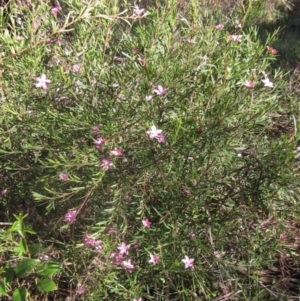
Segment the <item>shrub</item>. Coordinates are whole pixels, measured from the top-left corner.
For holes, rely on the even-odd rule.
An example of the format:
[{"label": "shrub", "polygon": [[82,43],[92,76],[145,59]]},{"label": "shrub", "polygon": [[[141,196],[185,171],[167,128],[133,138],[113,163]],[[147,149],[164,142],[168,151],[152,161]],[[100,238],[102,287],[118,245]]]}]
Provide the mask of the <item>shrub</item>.
[{"label": "shrub", "polygon": [[[40,3],[33,12],[23,9],[20,22],[3,31],[1,38],[2,47],[1,98],[2,111],[1,142],[1,179],[5,192],[6,205],[12,206],[14,201],[22,199],[31,208],[29,218],[39,230],[38,235],[44,239],[55,241],[55,249],[62,253],[59,258],[67,267],[64,272],[73,284],[73,298],[86,295],[86,300],[130,300],[142,298],[146,300],[176,300],[209,300],[220,290],[215,280],[220,273],[226,277],[237,271],[234,263],[251,261],[252,256],[262,248],[258,261],[269,263],[268,250],[276,250],[278,242],[270,240],[266,246],[261,245],[262,232],[248,238],[246,220],[256,221],[272,212],[274,201],[284,213],[283,199],[293,200],[291,184],[295,143],[291,131],[278,132],[273,126],[274,118],[284,112],[288,102],[285,90],[284,73],[269,68],[276,57],[271,35],[263,45],[254,26],[246,29],[238,17],[228,21],[219,14],[216,20],[208,12],[201,15],[193,1],[185,15],[177,14],[176,1],[170,1],[164,6],[140,8],[127,5],[121,13],[118,1],[93,1],[84,4],[79,1],[66,1],[51,8],[45,3]],[[12,7],[12,16],[17,16],[18,8]],[[252,292],[244,291],[245,296],[251,296]]]}]

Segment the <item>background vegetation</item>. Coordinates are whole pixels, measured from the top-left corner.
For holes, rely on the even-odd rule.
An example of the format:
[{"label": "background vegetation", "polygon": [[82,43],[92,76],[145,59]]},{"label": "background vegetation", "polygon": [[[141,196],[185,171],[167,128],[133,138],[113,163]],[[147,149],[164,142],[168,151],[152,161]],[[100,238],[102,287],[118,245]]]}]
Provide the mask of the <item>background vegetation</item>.
[{"label": "background vegetation", "polygon": [[130,1],[66,0],[58,3],[19,1],[2,3],[0,19],[1,24],[0,83],[0,210],[0,292],[1,300],[229,300],[299,300],[299,177],[298,154],[299,33],[297,3],[266,1],[142,1],[137,3]]}]

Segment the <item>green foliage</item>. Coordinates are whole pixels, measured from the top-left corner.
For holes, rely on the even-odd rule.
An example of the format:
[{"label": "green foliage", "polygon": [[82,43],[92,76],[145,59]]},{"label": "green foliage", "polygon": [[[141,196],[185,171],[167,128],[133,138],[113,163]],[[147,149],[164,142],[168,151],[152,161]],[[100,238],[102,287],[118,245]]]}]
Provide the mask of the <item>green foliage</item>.
[{"label": "green foliage", "polygon": [[25,287],[21,286],[22,287],[18,287],[13,293],[13,300],[16,301],[26,301],[27,297],[27,291]]},{"label": "green foliage", "polygon": [[42,292],[49,292],[57,290],[57,286],[56,285],[52,280],[48,278],[43,278],[45,279],[41,279],[37,284],[38,290]]},{"label": "green foliage", "polygon": [[[55,282],[49,278],[44,278],[45,276],[52,277],[60,271],[60,265],[50,261],[44,262],[37,258],[31,258],[31,256],[39,256],[38,252],[41,248],[40,244],[32,243],[34,244],[27,245],[27,234],[35,234],[35,232],[24,224],[25,215],[15,215],[16,220],[6,232],[1,239],[2,244],[6,239],[6,243],[16,245],[15,249],[8,248],[3,250],[3,255],[12,259],[7,261],[4,267],[1,267],[0,272],[0,296],[11,296],[11,293],[14,301],[27,300],[30,295],[28,288],[35,284],[36,281],[38,281],[36,285],[39,291],[44,292],[49,292],[57,289]],[[20,286],[19,282],[24,279],[27,280],[27,286]],[[14,235],[16,232],[21,238],[21,239]]]},{"label": "green foliage", "polygon": [[[220,14],[203,13],[195,0],[186,6],[184,14],[178,13],[177,0],[150,6],[140,15],[127,1],[110,1],[62,1],[60,11],[54,16],[47,2],[39,3],[30,10],[10,5],[11,24],[2,29],[0,40],[2,48],[1,65],[0,187],[4,187],[0,203],[9,221],[13,215],[16,219],[10,228],[1,232],[1,246],[8,260],[14,258],[14,266],[8,261],[1,271],[0,294],[19,300],[44,297],[50,292],[60,290],[66,278],[72,286],[74,296],[88,300],[132,300],[140,297],[146,300],[209,300],[224,292],[218,284],[221,280],[243,294],[243,300],[259,300],[257,296],[267,297],[254,274],[256,270],[273,264],[279,247],[278,228],[268,231],[261,225],[272,216],[286,216],[294,206],[298,187],[298,170],[295,158],[298,136],[295,97],[286,87],[287,75],[280,69],[271,68],[277,58],[267,50],[277,36],[278,30],[267,36],[265,43],[260,40],[257,27],[250,26],[257,17],[257,4],[263,1],[249,1],[248,5],[233,11],[230,21]],[[187,257],[194,260],[194,268],[186,268],[183,261]],[[121,243],[130,244],[129,253],[120,254]],[[24,224],[25,209],[35,232]],[[161,131],[158,136],[149,135],[154,126]],[[155,255],[158,259],[157,265],[148,261]],[[237,276],[246,269],[247,278]],[[224,23],[224,28],[215,28],[218,23]],[[27,286],[18,281],[25,278]],[[238,279],[235,284],[229,282],[234,278]]]}]

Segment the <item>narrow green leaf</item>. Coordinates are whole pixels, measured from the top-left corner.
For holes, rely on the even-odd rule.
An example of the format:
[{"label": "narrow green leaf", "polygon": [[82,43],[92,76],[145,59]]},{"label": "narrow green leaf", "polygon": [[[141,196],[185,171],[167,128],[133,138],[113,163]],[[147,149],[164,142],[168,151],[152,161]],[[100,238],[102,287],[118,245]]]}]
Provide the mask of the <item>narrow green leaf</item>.
[{"label": "narrow green leaf", "polygon": [[31,234],[36,234],[36,232],[32,229],[30,227],[24,226],[23,232],[24,231]]},{"label": "narrow green leaf", "polygon": [[17,245],[14,249],[15,254],[19,255],[17,256],[22,256],[26,254],[27,252],[27,245],[25,240],[23,239],[22,238],[18,246]]},{"label": "narrow green leaf", "polygon": [[23,152],[15,151],[6,151],[2,149],[0,149],[0,153],[7,154],[19,154],[17,153],[21,154]]}]

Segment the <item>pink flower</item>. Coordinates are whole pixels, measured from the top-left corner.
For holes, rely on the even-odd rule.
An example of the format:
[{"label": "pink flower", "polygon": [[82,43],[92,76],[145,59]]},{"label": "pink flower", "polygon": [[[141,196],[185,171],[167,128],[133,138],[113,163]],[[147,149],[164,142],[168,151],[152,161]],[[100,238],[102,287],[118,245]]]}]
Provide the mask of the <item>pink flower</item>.
[{"label": "pink flower", "polygon": [[189,256],[185,256],[184,260],[183,258],[182,261],[185,265],[185,269],[192,268],[194,267],[194,259],[192,258],[187,257]]},{"label": "pink flower", "polygon": [[153,97],[152,95],[147,95],[146,97],[146,101],[151,101]]},{"label": "pink flower", "polygon": [[123,255],[123,254],[126,255],[128,254],[128,251],[130,247],[130,245],[126,245],[123,241],[120,246],[117,247],[117,250],[118,248],[120,254]]},{"label": "pink flower", "polygon": [[76,293],[79,295],[84,295],[86,291],[85,287],[82,285],[78,285],[77,288]]},{"label": "pink flower", "polygon": [[278,51],[274,48],[270,46],[267,46],[267,51],[273,55],[279,54],[278,53]]},{"label": "pink flower", "polygon": [[64,181],[68,181],[69,180],[69,176],[67,172],[61,172],[59,175],[59,179]]},{"label": "pink flower", "polygon": [[69,225],[74,223],[76,220],[77,210],[70,210],[65,214],[64,218],[64,222],[65,220]]},{"label": "pink flower", "polygon": [[157,127],[153,125],[149,131],[146,131],[146,132],[149,136],[150,139],[154,139],[155,138],[159,135],[162,134],[162,130],[155,128]]},{"label": "pink flower", "polygon": [[274,83],[270,81],[268,77],[265,77],[265,79],[261,81],[263,82],[265,87],[268,87],[273,88],[274,87]]},{"label": "pink flower", "polygon": [[220,259],[227,253],[225,252],[224,252],[214,251],[214,255],[216,258]]},{"label": "pink flower", "polygon": [[196,235],[194,232],[194,231],[191,230],[189,233],[189,237],[192,239],[195,239]]},{"label": "pink flower", "polygon": [[138,56],[138,60],[144,67],[146,64],[146,58],[143,56],[139,57]]},{"label": "pink flower", "polygon": [[147,219],[143,220],[142,219],[142,223],[144,227],[149,228],[150,228],[152,223]]},{"label": "pink flower", "polygon": [[48,86],[47,85],[51,83],[51,80],[47,79],[45,74],[43,74],[39,77],[36,77],[35,80],[36,82],[35,87],[38,88],[44,88],[42,89],[47,90]]},{"label": "pink flower", "polygon": [[242,28],[242,25],[240,21],[238,20],[236,20],[235,23],[235,28]]},{"label": "pink flower", "polygon": [[155,89],[154,88],[153,93],[155,93],[160,96],[165,95],[167,93],[168,89],[163,87],[164,86],[158,85],[157,89]]},{"label": "pink flower", "polygon": [[255,86],[254,82],[250,80],[246,80],[244,83],[244,87],[245,86],[248,88],[254,88]]},{"label": "pink flower", "polygon": [[153,264],[154,265],[158,264],[160,260],[159,256],[155,254],[150,254],[150,260],[148,262]]},{"label": "pink flower", "polygon": [[195,39],[189,38],[185,40],[187,41],[186,42],[189,44],[195,44],[196,43]]},{"label": "pink flower", "polygon": [[182,193],[186,195],[190,195],[190,190],[186,189],[184,189],[183,188]]},{"label": "pink flower", "polygon": [[112,167],[113,165],[112,161],[108,158],[103,158],[100,163],[100,167],[101,167],[106,171]]},{"label": "pink flower", "polygon": [[115,147],[111,152],[112,155],[117,156],[122,156],[123,154],[121,150],[119,148]]},{"label": "pink flower", "polygon": [[82,66],[81,64],[76,64],[72,66],[72,71],[75,73],[79,72],[81,70]]},{"label": "pink flower", "polygon": [[5,196],[8,192],[8,188],[6,188],[2,190],[0,194],[3,196]]},{"label": "pink flower", "polygon": [[107,140],[101,137],[98,138],[98,139],[94,141],[94,144],[97,149],[100,149],[103,143],[104,145],[105,142]]},{"label": "pink flower", "polygon": [[129,272],[130,273],[132,273],[133,269],[134,271],[134,266],[131,262],[131,259],[130,259],[126,261],[124,260],[122,263],[123,268]]},{"label": "pink flower", "polygon": [[51,9],[51,14],[55,16],[60,12],[62,8],[57,4],[55,4]]},{"label": "pink flower", "polygon": [[145,13],[145,9],[141,9],[137,6],[135,6],[133,10],[134,15],[138,17],[140,17]]},{"label": "pink flower", "polygon": [[157,127],[153,125],[149,131],[146,131],[146,132],[149,136],[150,140],[155,139],[160,143],[164,143],[165,141],[165,137],[162,133],[162,130],[155,128]]},{"label": "pink flower", "polygon": [[218,24],[214,27],[218,30],[222,30],[224,27],[224,25],[220,23]]},{"label": "pink flower", "polygon": [[142,300],[141,296],[140,298],[134,298],[133,301],[142,301]]},{"label": "pink flower", "polygon": [[242,35],[232,35],[228,38],[233,41],[242,42]]},{"label": "pink flower", "polygon": [[279,238],[280,238],[281,241],[286,241],[288,237],[286,233],[281,233]]},{"label": "pink flower", "polygon": [[95,238],[90,238],[86,235],[84,235],[83,238],[83,242],[85,246],[88,246],[97,250],[102,250],[103,248],[103,246],[102,246],[100,241],[98,240],[93,239]]},{"label": "pink flower", "polygon": [[117,233],[117,230],[112,226],[111,225],[107,232],[109,235],[116,233]]},{"label": "pink flower", "polygon": [[155,138],[159,143],[164,143],[165,141],[165,136],[163,134],[161,134],[159,135]]},{"label": "pink flower", "polygon": [[112,262],[116,265],[121,265],[124,260],[124,256],[121,254],[116,254],[115,252],[111,254],[110,257],[111,259],[112,257],[114,261]]}]

